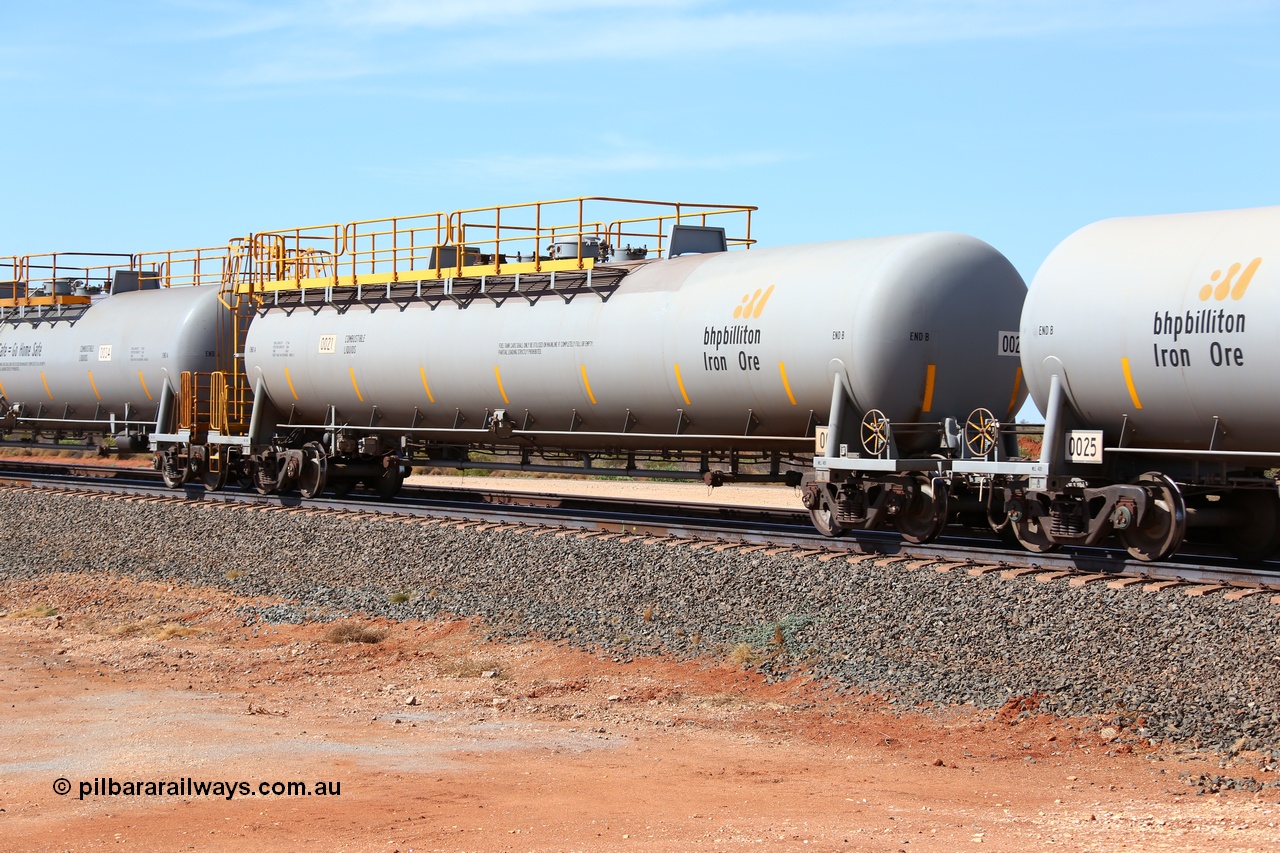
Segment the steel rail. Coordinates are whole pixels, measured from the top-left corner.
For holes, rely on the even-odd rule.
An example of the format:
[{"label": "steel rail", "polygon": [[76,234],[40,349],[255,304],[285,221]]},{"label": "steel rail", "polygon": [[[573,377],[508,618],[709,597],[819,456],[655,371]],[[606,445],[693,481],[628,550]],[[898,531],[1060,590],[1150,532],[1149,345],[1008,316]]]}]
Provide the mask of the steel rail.
[{"label": "steel rail", "polygon": [[1051,553],[1033,553],[972,531],[948,533],[934,543],[919,545],[907,542],[892,531],[854,531],[835,540],[813,530],[806,511],[570,495],[422,485],[406,486],[395,501],[324,497],[303,500],[298,494],[266,495],[232,488],[212,493],[196,482],[175,490],[163,485],[157,472],[146,469],[0,458],[0,484],[157,497],[216,503],[319,509],[342,513],[412,518],[439,517],[489,524],[532,524],[593,533],[643,535],[679,540],[757,545],[822,555],[846,554],[851,558],[873,555],[993,568],[1023,568],[1081,576],[1131,578],[1187,584],[1272,589],[1280,591],[1280,560],[1248,564],[1214,551],[1187,552],[1167,561],[1145,562],[1132,559],[1123,550],[1102,548],[1067,548]]}]

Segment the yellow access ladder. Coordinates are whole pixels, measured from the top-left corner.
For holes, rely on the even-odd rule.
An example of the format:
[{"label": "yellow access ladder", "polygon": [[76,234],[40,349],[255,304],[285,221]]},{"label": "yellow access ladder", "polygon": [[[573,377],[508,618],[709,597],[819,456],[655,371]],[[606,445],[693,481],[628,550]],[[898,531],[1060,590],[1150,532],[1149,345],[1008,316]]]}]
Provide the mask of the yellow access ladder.
[{"label": "yellow access ladder", "polygon": [[209,432],[213,430],[223,436],[243,436],[247,431],[252,408],[253,390],[249,383],[244,364],[244,354],[248,330],[254,311],[255,290],[253,286],[255,271],[260,276],[261,244],[256,240],[232,239],[220,276],[218,298],[224,310],[218,313],[215,358],[216,369],[210,372],[184,372],[180,378],[180,390],[175,411],[175,429],[189,431],[194,444],[205,444]]},{"label": "yellow access ladder", "polygon": [[[211,427],[224,435],[244,435],[248,428],[252,411],[253,391],[246,371],[244,359],[248,330],[254,314],[256,293],[252,286],[254,267],[262,245],[258,240],[234,240],[220,287],[219,300],[227,310],[219,315],[218,342],[231,341],[231,353],[218,352],[218,369],[210,379]],[[249,290],[243,290],[238,286],[242,280],[249,280]]]}]

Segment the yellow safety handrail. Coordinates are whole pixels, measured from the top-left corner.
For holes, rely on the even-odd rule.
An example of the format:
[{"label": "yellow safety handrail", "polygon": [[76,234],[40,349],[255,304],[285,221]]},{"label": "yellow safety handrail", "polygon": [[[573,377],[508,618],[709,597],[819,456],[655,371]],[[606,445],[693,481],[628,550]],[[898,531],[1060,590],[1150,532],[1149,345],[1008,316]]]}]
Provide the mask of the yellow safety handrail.
[{"label": "yellow safety handrail", "polygon": [[[599,249],[584,251],[586,245],[607,243],[614,250],[626,239],[654,241],[654,257],[664,256],[668,225],[690,220],[706,225],[710,219],[725,221],[728,247],[750,248],[750,218],[756,207],[737,205],[695,204],[599,196],[592,196],[454,210],[451,214],[435,213],[261,232],[248,239],[254,251],[252,282],[240,288],[269,290],[369,285],[517,273],[591,269],[597,262]],[[735,215],[740,222],[738,233],[729,233]],[[638,248],[642,257],[649,254],[648,244]],[[597,215],[604,210],[614,213],[612,217]]]},{"label": "yellow safety handrail", "polygon": [[[748,248],[755,243],[750,234],[750,212],[756,208],[726,208],[714,211],[703,210],[683,211],[677,210],[674,215],[631,218],[616,220],[610,223],[606,230],[606,238],[612,247],[617,248],[624,239],[653,239],[657,241],[657,252],[660,256],[664,250],[663,244],[669,233],[670,225],[682,224],[684,220],[697,219],[702,226],[708,225],[708,218],[715,215],[744,214],[746,222],[743,236],[737,237],[726,234],[727,247],[731,249],[737,247]],[[636,230],[645,223],[654,223],[653,230]]]},{"label": "yellow safety handrail", "polygon": [[116,270],[131,268],[131,256],[113,253],[44,253],[12,257],[7,265],[12,273],[9,285],[0,296],[0,307],[31,307],[88,304],[91,291],[108,288]]},{"label": "yellow safety handrail", "polygon": [[209,412],[209,428],[223,434],[228,433],[228,389],[225,372],[215,371],[210,375]]},{"label": "yellow safety handrail", "polygon": [[185,371],[180,374],[179,392],[174,408],[176,415],[176,430],[192,429],[195,422],[196,394],[193,374],[189,371]]},{"label": "yellow safety handrail", "polygon": [[0,293],[0,307],[25,307],[87,304],[94,293],[110,292],[118,271],[138,272],[161,288],[204,285],[224,282],[231,246],[223,246],[135,253],[46,253],[0,258],[0,281],[7,285]]},{"label": "yellow safety handrail", "polygon": [[153,274],[161,287],[200,286],[221,283],[225,277],[229,260],[233,252],[233,243],[219,246],[143,252],[133,254],[132,270]]},{"label": "yellow safety handrail", "polygon": [[[449,215],[446,241],[455,247],[490,246],[494,269],[500,271],[504,254],[509,258],[511,243],[533,241],[531,256],[534,261],[534,271],[542,271],[544,243],[548,251],[558,242],[575,242],[580,246],[586,238],[602,239],[617,250],[625,237],[656,239],[656,255],[661,258],[666,233],[664,225],[695,217],[705,226],[708,217],[738,215],[745,219],[744,235],[727,238],[731,247],[748,247],[754,242],[750,236],[750,216],[757,208],[752,206],[686,203],[599,196],[589,196],[457,210]],[[655,215],[617,218],[604,227],[601,220],[587,215],[588,207],[615,205],[646,208],[658,208],[666,212]],[[502,221],[503,212],[510,214],[519,211],[532,212],[532,223],[513,225]],[[550,221],[545,215],[565,206],[570,210],[569,221],[558,225],[543,224]],[[622,227],[641,223],[656,223],[653,231]],[[575,252],[577,269],[585,269],[588,265],[580,250]],[[464,257],[459,253],[454,272],[463,275]],[[473,236],[478,230],[490,233],[490,237],[477,239]],[[491,216],[491,220],[471,221],[477,213],[483,217]],[[509,251],[502,252],[504,241]]]},{"label": "yellow safety handrail", "polygon": [[269,290],[390,284],[494,275],[589,270],[606,261],[605,247],[624,260],[640,257],[665,257],[671,225],[687,222],[725,224],[727,248],[750,248],[753,206],[685,203],[603,196],[567,198],[257,232],[221,246],[139,253],[131,255],[57,254],[0,257],[0,282],[8,268],[12,294],[0,291],[0,306],[86,303],[94,288],[109,289],[116,270],[128,269],[154,279],[162,287],[219,285],[222,302],[230,310],[239,291],[258,301]]},{"label": "yellow safety handrail", "polygon": [[292,281],[295,286],[320,281],[336,287],[342,277],[349,283],[358,283],[361,276],[390,273],[393,280],[398,272],[427,269],[434,249],[445,242],[445,213],[429,213],[402,217],[363,220],[340,224],[335,223],[280,230],[259,232],[250,239],[264,246],[271,245],[273,254],[256,258],[259,267],[254,277],[259,283]]}]

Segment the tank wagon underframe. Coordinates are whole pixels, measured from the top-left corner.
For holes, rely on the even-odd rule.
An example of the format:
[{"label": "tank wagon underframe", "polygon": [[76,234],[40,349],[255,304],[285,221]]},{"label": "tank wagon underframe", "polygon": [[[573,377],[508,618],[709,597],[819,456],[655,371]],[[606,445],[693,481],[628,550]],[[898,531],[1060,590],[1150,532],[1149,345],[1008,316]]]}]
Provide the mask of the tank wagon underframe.
[{"label": "tank wagon underframe", "polygon": [[[964,426],[948,422],[938,433],[941,446],[955,451],[945,457],[904,457],[893,453],[892,436],[896,425],[883,421],[863,423],[866,440],[839,456],[820,446],[814,460],[815,476],[805,487],[804,500],[820,530],[835,537],[850,529],[871,529],[892,524],[910,541],[930,541],[958,516],[968,516],[979,527],[983,519],[995,531],[1034,552],[1099,545],[1114,535],[1135,559],[1156,560],[1170,557],[1196,530],[1212,530],[1240,559],[1263,560],[1280,550],[1280,496],[1275,475],[1280,468],[1280,454],[1203,449],[1097,446],[1096,460],[1073,462],[1084,443],[1101,439],[1094,431],[1062,430],[1062,415],[1051,416],[1044,426],[1002,424],[985,411],[975,411]],[[1017,439],[1030,438],[1042,448],[1037,458],[1019,457]]]}]

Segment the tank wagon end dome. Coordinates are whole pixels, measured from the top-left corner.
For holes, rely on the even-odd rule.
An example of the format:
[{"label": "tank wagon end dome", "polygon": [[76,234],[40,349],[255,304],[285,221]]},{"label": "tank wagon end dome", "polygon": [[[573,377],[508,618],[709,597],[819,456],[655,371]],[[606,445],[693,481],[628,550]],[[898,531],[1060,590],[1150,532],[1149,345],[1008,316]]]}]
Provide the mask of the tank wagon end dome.
[{"label": "tank wagon end dome", "polygon": [[[902,398],[902,388],[916,384],[914,396],[898,404],[897,420],[938,420],[944,417],[964,418],[978,406],[991,410],[998,418],[1011,419],[1027,395],[1012,339],[1017,333],[1026,286],[1019,272],[1003,254],[980,239],[956,232],[931,232],[897,238],[874,272],[881,285],[859,306],[855,337],[868,342],[859,361],[858,404],[865,408],[874,400]],[[909,366],[925,374],[912,377]]]}]

